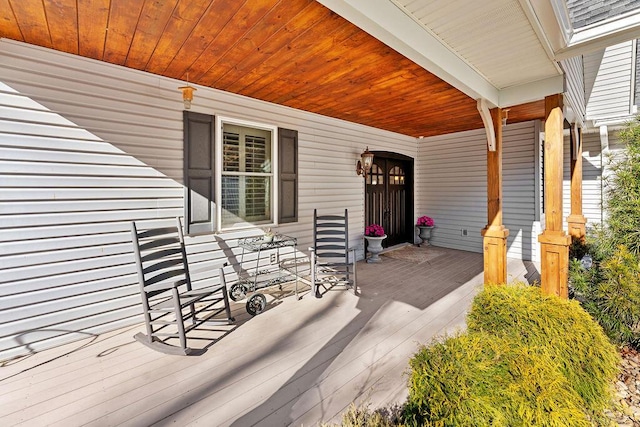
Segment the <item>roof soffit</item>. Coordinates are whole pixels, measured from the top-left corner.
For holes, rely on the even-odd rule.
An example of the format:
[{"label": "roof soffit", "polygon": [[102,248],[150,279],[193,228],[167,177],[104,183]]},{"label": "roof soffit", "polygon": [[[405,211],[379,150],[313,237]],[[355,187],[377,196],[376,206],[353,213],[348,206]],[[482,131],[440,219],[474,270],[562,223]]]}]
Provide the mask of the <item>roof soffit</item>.
[{"label": "roof soffit", "polygon": [[[545,50],[545,44],[539,41],[539,29],[530,25],[525,13],[520,9],[520,22],[526,26],[528,47],[517,53],[528,52],[531,57],[531,46],[535,49],[536,63],[528,68],[537,70],[524,76],[512,67],[522,65],[523,60],[504,56],[492,58],[494,52],[506,52],[517,47],[518,37],[506,38],[502,35],[495,35],[494,40],[504,40],[493,52],[485,46],[484,52],[476,53],[472,47],[465,47],[470,56],[475,56],[482,70],[488,70],[486,75],[433,32],[416,14],[401,5],[399,0],[319,0],[319,2],[350,21],[432,73],[474,99],[484,98],[492,107],[497,106],[504,107],[529,102],[556,93],[562,92],[564,88],[562,72]],[[512,7],[518,7],[518,0],[499,0],[491,2],[497,7],[506,3]],[[456,3],[459,9],[463,3],[469,6],[484,4],[471,0],[461,0]],[[432,1],[417,1],[411,6],[432,4]],[[478,28],[479,32],[490,33],[492,26]],[[490,80],[493,75],[503,86],[497,85]],[[462,31],[458,31],[455,35],[460,35],[466,30],[462,27]],[[477,20],[473,17],[466,17],[469,21]],[[505,72],[506,67],[512,68]]]}]

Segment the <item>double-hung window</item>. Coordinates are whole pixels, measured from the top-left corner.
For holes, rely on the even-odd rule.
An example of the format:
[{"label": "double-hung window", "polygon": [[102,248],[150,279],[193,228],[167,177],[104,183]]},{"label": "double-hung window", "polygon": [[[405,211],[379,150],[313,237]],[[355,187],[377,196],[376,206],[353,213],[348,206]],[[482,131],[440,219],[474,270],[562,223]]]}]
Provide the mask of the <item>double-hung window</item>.
[{"label": "double-hung window", "polygon": [[273,132],[269,130],[227,123],[222,122],[222,129],[221,214],[221,225],[222,229],[249,224],[273,224],[274,198],[273,184],[274,180],[273,153]]},{"label": "double-hung window", "polygon": [[297,221],[297,131],[218,117],[186,111],[184,115],[184,167],[185,197],[185,223],[188,233],[192,234],[254,226],[274,225]]}]

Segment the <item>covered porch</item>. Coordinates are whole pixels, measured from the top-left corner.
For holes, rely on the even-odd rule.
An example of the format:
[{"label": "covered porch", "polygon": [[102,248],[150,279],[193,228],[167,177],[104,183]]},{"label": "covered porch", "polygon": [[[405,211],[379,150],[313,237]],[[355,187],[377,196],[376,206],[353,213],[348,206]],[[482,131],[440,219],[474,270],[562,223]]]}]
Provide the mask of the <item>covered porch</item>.
[{"label": "covered porch", "polygon": [[[143,325],[121,329],[7,362],[0,372],[0,417],[5,425],[191,425],[317,425],[321,422],[336,421],[351,402],[379,407],[402,402],[406,396],[408,361],[421,344],[426,344],[434,337],[464,327],[464,317],[474,296],[483,283],[483,254],[435,247],[423,248],[430,256],[412,260],[386,256],[380,264],[358,263],[359,297],[340,289],[331,290],[320,300],[307,293],[297,302],[293,296],[270,300],[267,312],[252,318],[247,315],[243,304],[234,303],[234,313],[238,322],[228,330],[206,336],[201,345],[210,347],[204,355],[197,357],[167,356],[144,347],[131,338]],[[533,281],[539,278],[537,265],[510,258],[507,267],[509,280]]]}]

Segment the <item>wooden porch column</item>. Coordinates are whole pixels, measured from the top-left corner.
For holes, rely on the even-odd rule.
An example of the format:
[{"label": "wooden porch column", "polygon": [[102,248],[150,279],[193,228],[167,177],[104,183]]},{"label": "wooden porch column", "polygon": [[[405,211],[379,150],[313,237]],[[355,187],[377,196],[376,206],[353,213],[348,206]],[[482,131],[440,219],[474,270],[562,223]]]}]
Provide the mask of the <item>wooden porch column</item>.
[{"label": "wooden porch column", "polygon": [[577,127],[572,130],[571,153],[572,153],[571,168],[571,213],[567,220],[568,222],[569,233],[572,239],[584,242],[586,234],[586,219],[583,215],[582,206],[582,186],[583,174],[582,165],[583,161],[582,156],[582,129]]},{"label": "wooden porch column", "polygon": [[545,229],[538,239],[541,245],[541,287],[543,292],[547,294],[554,294],[568,299],[568,252],[571,237],[563,231],[563,209],[562,205],[563,191],[563,132],[562,93],[545,97],[545,138],[544,149],[545,219],[546,225]]},{"label": "wooden porch column", "polygon": [[503,226],[502,161],[503,134],[502,129],[502,109],[496,108],[491,110],[492,119],[495,132],[495,151],[487,150],[487,192],[488,222],[486,227],[481,232],[483,239],[484,267],[484,283],[504,284],[507,280],[507,238],[510,231]]}]

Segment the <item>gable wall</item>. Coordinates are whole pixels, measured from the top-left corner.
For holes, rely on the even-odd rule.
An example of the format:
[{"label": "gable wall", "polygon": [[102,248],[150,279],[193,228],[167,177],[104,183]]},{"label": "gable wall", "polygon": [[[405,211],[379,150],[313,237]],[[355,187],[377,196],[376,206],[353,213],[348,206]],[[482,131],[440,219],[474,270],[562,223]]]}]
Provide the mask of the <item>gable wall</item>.
[{"label": "gable wall", "polygon": [[[183,146],[181,82],[33,46],[2,40],[0,49],[0,245],[0,360],[139,322],[140,305],[128,225],[135,219],[144,228],[173,224],[174,217],[183,215]],[[364,180],[355,174],[355,162],[366,146],[373,150],[391,151],[416,157],[416,139],[206,88],[197,88],[192,111],[270,124],[299,131],[299,222],[275,228],[279,232],[298,238],[298,250],[306,250],[311,242],[313,208],[329,213],[349,209],[351,242],[363,257]],[[224,259],[238,263],[237,237],[260,232],[255,229],[189,238],[187,243],[193,279],[200,285],[216,280],[217,268]]]},{"label": "gable wall", "polygon": [[632,78],[634,63],[633,41],[628,41],[607,48],[603,51],[595,52],[584,56],[586,119],[608,118],[626,116],[631,113],[632,97],[632,88],[633,82]]}]

